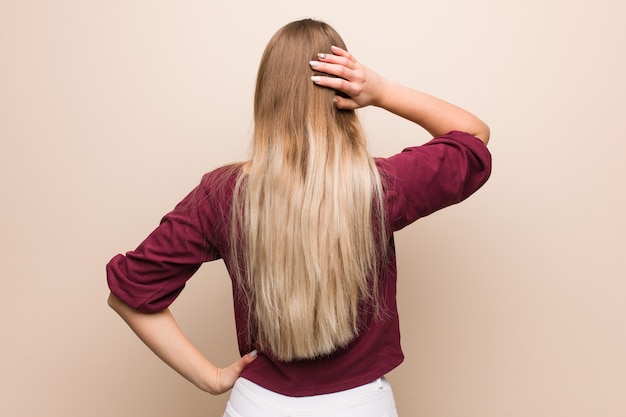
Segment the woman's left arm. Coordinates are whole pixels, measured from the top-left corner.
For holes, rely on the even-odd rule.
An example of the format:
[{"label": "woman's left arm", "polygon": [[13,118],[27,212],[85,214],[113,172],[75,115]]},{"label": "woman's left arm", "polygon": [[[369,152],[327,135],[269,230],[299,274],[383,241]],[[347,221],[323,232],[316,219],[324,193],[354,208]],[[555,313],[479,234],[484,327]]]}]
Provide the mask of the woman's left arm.
[{"label": "woman's left arm", "polygon": [[245,367],[256,358],[256,352],[254,351],[245,355],[240,359],[229,366],[224,368],[219,368],[209,361],[191,342],[184,334],[176,322],[171,312],[167,309],[153,313],[145,313],[134,309],[111,292],[108,301],[109,305],[119,314],[137,335],[156,355],[172,368],[203,391],[213,394],[220,394],[230,390]]}]

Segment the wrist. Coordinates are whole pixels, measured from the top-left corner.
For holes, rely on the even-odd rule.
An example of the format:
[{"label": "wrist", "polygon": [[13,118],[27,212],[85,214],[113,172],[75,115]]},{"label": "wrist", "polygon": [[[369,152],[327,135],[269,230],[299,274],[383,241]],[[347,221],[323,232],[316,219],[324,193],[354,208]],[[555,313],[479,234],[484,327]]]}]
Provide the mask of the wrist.
[{"label": "wrist", "polygon": [[394,104],[393,105],[394,96],[397,97],[397,93],[394,93],[400,86],[394,82],[383,77],[380,77],[379,86],[378,90],[372,101],[372,105],[386,110],[390,110],[393,108]]},{"label": "wrist", "polygon": [[209,364],[203,372],[199,376],[198,380],[194,381],[194,385],[201,390],[210,394],[215,395],[221,393],[219,383],[220,378],[219,373],[220,370],[214,364]]}]

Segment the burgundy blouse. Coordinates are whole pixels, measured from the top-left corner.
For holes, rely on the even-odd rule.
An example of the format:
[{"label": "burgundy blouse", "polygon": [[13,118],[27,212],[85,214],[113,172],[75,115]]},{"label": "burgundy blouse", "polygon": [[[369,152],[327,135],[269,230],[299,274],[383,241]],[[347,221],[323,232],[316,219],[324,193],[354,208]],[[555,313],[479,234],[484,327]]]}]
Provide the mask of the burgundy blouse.
[{"label": "burgundy blouse", "polygon": [[[229,271],[233,266],[229,251],[230,204],[239,166],[225,166],[206,174],[198,186],[164,217],[158,227],[133,251],[115,256],[107,265],[107,280],[112,292],[135,309],[150,313],[167,308],[184,288],[186,282],[204,262],[223,259]],[[368,310],[363,313],[363,330],[349,345],[322,359],[281,362],[265,351],[243,371],[242,376],[274,392],[292,396],[306,396],[330,393],[352,388],[370,382],[392,370],[403,361],[396,301],[396,268],[394,243],[392,237],[389,242],[390,256],[379,277],[386,314],[381,318],[375,318]],[[480,188],[487,180],[491,172],[491,156],[485,145],[475,137],[462,132],[453,131],[420,146],[410,147],[391,157],[375,159],[385,187],[386,215],[390,230],[396,231],[433,212],[463,200]],[[233,285],[234,310],[240,353],[245,354],[256,347],[246,345],[247,310],[237,286]]]}]

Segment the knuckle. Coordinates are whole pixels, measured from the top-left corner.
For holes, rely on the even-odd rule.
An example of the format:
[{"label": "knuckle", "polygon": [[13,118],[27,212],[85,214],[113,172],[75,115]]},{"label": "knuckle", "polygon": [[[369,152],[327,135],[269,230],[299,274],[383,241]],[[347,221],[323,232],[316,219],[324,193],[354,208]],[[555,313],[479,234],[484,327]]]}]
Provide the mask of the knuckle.
[{"label": "knuckle", "polygon": [[339,78],[341,79],[337,79],[337,89],[343,92],[347,92],[349,90],[350,84],[347,80],[343,79]]},{"label": "knuckle", "polygon": [[338,67],[336,76],[337,75],[340,76],[342,78],[346,78],[348,71],[347,67],[346,67],[342,65]]}]

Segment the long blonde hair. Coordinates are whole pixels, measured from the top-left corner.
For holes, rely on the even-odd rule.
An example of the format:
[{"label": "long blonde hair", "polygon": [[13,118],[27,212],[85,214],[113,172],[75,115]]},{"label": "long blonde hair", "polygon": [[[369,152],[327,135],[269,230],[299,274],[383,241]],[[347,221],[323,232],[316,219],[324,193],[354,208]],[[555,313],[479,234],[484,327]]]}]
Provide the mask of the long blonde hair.
[{"label": "long blonde hair", "polygon": [[233,201],[232,235],[234,242],[231,255],[240,263],[234,271],[238,283],[248,297],[249,313],[248,338],[280,360],[309,359],[328,354],[350,342],[359,332],[360,314],[366,304],[378,306],[378,267],[385,243],[383,192],[377,168],[367,150],[364,134],[355,112],[339,110],[332,105],[335,91],[314,85],[309,78],[314,74],[308,63],[319,52],[329,51],[331,45],[346,47],[333,28],[322,22],[307,19],[288,24],[279,30],[267,45],[259,67],[254,104],[254,129],[251,158],[238,178]]}]

